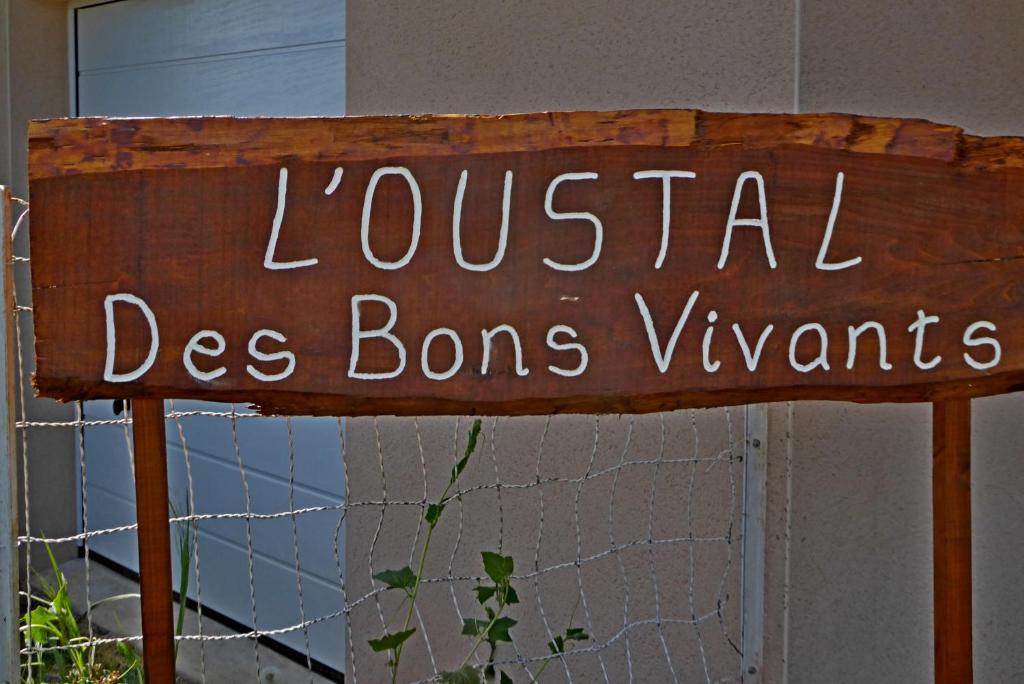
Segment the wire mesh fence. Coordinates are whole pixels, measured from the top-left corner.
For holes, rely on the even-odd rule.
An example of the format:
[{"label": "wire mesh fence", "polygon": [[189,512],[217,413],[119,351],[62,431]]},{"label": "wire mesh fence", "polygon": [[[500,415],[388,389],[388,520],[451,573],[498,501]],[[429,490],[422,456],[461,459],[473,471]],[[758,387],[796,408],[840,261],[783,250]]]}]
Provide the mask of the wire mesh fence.
[{"label": "wire mesh fence", "polygon": [[[188,597],[192,609],[177,626],[178,669],[186,681],[324,681],[430,681],[461,668],[520,681],[740,681],[740,556],[743,412],[729,409],[630,416],[554,416],[482,419],[473,448],[474,418],[288,418],[259,416],[245,407],[174,400],[165,404],[176,591]],[[31,308],[25,235],[28,207],[24,205],[15,225],[15,329],[19,390],[16,428],[20,454],[21,535],[17,541],[27,566],[39,569],[22,593],[22,675],[26,681],[45,681],[59,668],[99,667],[123,673],[131,669],[139,634],[137,594],[122,590],[136,563],[131,408],[112,401],[80,403],[66,410],[31,397]],[[50,615],[62,616],[57,579],[47,568],[50,551],[63,560],[71,623],[50,628]],[[74,521],[71,534],[47,534],[34,513],[42,506],[57,508]],[[73,487],[38,474],[55,467],[74,472]]]}]

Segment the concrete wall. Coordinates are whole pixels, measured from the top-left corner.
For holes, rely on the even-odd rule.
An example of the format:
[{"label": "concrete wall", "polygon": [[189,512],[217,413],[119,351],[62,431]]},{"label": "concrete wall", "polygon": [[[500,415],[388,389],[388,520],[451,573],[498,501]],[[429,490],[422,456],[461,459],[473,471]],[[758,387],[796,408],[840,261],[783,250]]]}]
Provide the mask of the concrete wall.
[{"label": "concrete wall", "polygon": [[[27,169],[27,122],[32,118],[68,116],[67,4],[51,0],[0,0],[0,72],[0,143],[0,184],[10,185],[16,197],[28,198]],[[67,428],[33,428],[19,435],[19,456],[27,439],[32,458],[29,463],[30,521],[32,532],[54,537],[75,534],[76,528],[75,433]],[[31,317],[24,317],[21,334],[26,380],[22,397],[28,397],[27,414],[30,419],[40,421],[73,419],[73,408],[50,401],[34,401],[28,381],[34,368]],[[28,267],[16,266],[16,286],[20,305],[31,305]],[[14,251],[19,254],[28,255],[28,229],[19,232]],[[58,557],[68,557],[77,553],[71,545],[62,545],[54,549]],[[33,566],[38,561],[45,565],[45,555],[40,552],[33,557]]]}]

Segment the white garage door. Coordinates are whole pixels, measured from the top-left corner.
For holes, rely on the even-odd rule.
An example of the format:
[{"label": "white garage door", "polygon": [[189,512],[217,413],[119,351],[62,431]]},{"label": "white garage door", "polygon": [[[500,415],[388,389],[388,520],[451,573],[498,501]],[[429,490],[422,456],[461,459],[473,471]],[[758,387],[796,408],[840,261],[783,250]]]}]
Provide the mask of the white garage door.
[{"label": "white garage door", "polygon": [[[217,114],[252,115],[344,115],[345,89],[345,0],[120,0],[93,4],[79,3],[72,11],[77,76],[73,94],[78,115],[142,116]],[[338,511],[247,522],[243,519],[207,521],[200,525],[201,598],[192,579],[190,597],[238,622],[262,629],[276,629],[300,622],[300,605],[306,621],[338,611],[343,604],[337,573],[344,558],[343,539],[338,539],[340,559],[335,556],[335,538],[341,530]],[[293,450],[284,419],[237,420],[236,440],[229,419],[209,417],[182,418],[191,466],[196,513],[246,512],[246,489],[253,513],[273,513],[303,507],[335,506],[343,500],[344,482],[338,421],[330,419],[293,419]],[[134,493],[125,431],[119,426],[90,427],[86,434],[88,527],[95,530],[134,522]],[[307,641],[312,658],[341,672],[345,666],[345,624],[338,618],[278,637],[284,644],[305,654]],[[171,501],[184,510],[188,492],[183,446],[175,424],[167,423]],[[133,570],[138,568],[134,535],[105,535],[90,541],[91,551]],[[112,402],[89,402],[89,418],[112,417]],[[177,402],[176,409],[228,410],[224,405]],[[250,549],[256,609],[250,595]]]}]

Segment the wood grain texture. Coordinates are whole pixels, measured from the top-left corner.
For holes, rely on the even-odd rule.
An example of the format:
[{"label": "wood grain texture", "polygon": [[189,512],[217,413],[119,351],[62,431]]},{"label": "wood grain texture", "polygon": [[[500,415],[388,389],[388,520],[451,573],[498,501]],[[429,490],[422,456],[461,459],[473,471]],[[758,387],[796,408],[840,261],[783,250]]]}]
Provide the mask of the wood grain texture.
[{"label": "wood grain texture", "polygon": [[969,399],[951,399],[934,403],[933,412],[933,491],[935,678],[936,684],[970,684],[973,680],[972,648],[971,493],[971,407]]},{"label": "wood grain texture", "polygon": [[448,156],[473,153],[537,151],[572,147],[635,146],[720,148],[739,145],[746,149],[769,149],[789,145],[872,154],[941,160],[963,168],[1024,167],[1024,139],[1004,137],[984,138],[965,134],[959,127],[920,120],[835,114],[742,114],[705,112],[698,110],[633,110],[612,112],[554,112],[492,116],[432,115],[294,119],[213,117],[187,117],[152,119],[67,118],[32,121],[29,128],[29,179],[84,173],[175,168],[209,168],[297,162],[332,162],[385,159],[398,156]]},{"label": "wood grain texture", "polygon": [[135,465],[136,506],[138,526],[139,565],[145,680],[157,684],[172,684],[175,680],[172,581],[171,568],[167,465],[163,404],[162,400],[138,400],[132,402],[132,425]]},{"label": "wood grain texture", "polygon": [[[422,116],[325,119],[74,119],[34,122],[29,132],[33,206],[32,256],[38,392],[61,399],[100,397],[187,397],[257,403],[266,412],[351,415],[477,413],[636,412],[790,399],[916,401],[999,393],[1024,388],[1024,143],[1020,139],[971,137],[958,128],[920,121],[836,115],[715,114],[688,110],[525,114],[501,117]],[[364,257],[359,225],[370,177],[383,165],[409,168],[422,194],[422,235],[412,260],[398,271],[377,269]],[[155,365],[138,382],[104,382],[104,297],[119,291],[145,299],[159,321],[160,349]],[[407,367],[397,379],[368,381],[349,377],[353,295],[387,295],[399,308],[395,333],[407,349]],[[408,187],[395,176],[382,180],[373,202],[369,249],[385,260],[396,261],[410,245],[411,200]],[[762,173],[777,269],[769,267],[760,229],[736,227],[725,267],[717,268],[738,177],[750,169]],[[497,269],[478,273],[459,268],[453,257],[453,203],[462,170],[469,172],[461,220],[465,258],[486,263],[496,252],[504,173],[513,170],[508,250]],[[596,180],[562,183],[553,199],[554,210],[592,212],[603,224],[603,247],[596,265],[573,273],[554,270],[542,261],[581,262],[593,249],[594,227],[586,220],[554,220],[545,212],[545,191],[557,174],[595,171]],[[248,374],[247,342],[258,329],[276,329],[288,339],[260,347],[294,352],[295,372],[285,380],[264,383]],[[431,329],[454,329],[464,345],[465,362],[450,380],[432,381],[420,369],[421,344]],[[204,328],[223,332],[228,350],[218,358],[195,356],[207,369],[226,368],[216,380],[199,382],[185,372],[181,359],[191,335]],[[807,323],[820,323],[828,334],[828,368],[799,372],[788,358],[794,332]],[[276,255],[278,260],[319,259],[315,266],[284,271],[263,268],[281,168],[288,169],[287,202]],[[150,340],[141,318],[125,306],[118,320],[118,370],[132,368],[143,359]],[[699,294],[666,373],[657,368],[635,295],[642,295],[663,350],[692,291]],[[654,268],[662,233],[661,182],[632,177],[643,169],[691,169],[698,177],[672,181],[670,238],[663,268]],[[558,377],[548,367],[573,368],[577,355],[547,346],[544,334],[555,324],[570,325],[589,352],[589,366],[579,378]],[[976,321],[990,321],[1002,350],[998,365],[980,370],[969,366],[964,355],[988,362],[992,348],[965,345],[964,331]],[[815,267],[841,171],[846,179],[827,257],[832,263],[859,256],[863,263],[835,272]],[[511,324],[520,335],[528,376],[517,376],[509,336],[499,334],[485,375],[481,330]],[[848,328],[872,321],[884,326],[892,370],[881,370],[875,333],[860,336],[856,364],[848,369]],[[364,340],[359,370],[382,372],[397,366],[396,349],[379,340]],[[934,369],[916,364],[912,325],[920,310],[941,319],[929,328],[919,358],[943,357]],[[762,331],[772,324],[757,370],[749,371],[733,324],[752,349]],[[427,354],[431,368],[443,370],[453,361],[451,343],[440,337]],[[702,364],[702,340],[713,310],[717,316],[708,358],[722,362],[713,373]],[[757,192],[748,182],[738,204],[738,217],[758,216]],[[803,363],[816,356],[815,333],[801,335],[793,353]],[[383,304],[366,308],[366,327],[386,322]],[[330,197],[324,191],[339,165],[344,179]],[[263,372],[278,372],[284,364],[261,362]]]}]

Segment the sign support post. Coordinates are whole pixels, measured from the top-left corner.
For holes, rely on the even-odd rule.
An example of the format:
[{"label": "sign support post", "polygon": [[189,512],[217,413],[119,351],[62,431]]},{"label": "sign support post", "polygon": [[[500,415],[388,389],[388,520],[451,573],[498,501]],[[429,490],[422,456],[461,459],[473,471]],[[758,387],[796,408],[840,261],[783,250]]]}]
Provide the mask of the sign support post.
[{"label": "sign support post", "polygon": [[132,401],[133,437],[135,456],[135,477],[143,642],[145,679],[155,684],[171,684],[175,681],[173,610],[170,545],[170,523],[168,517],[168,486],[163,401],[159,399],[138,399]]},{"label": "sign support post", "polygon": [[971,426],[971,407],[969,398],[939,400],[933,404],[933,536],[935,680],[937,684],[969,683],[973,680],[972,655],[971,511],[970,476]]}]

